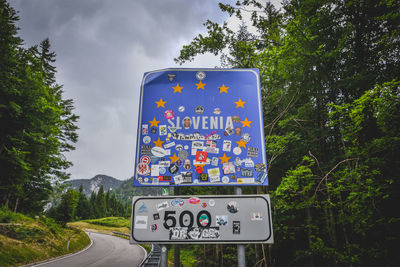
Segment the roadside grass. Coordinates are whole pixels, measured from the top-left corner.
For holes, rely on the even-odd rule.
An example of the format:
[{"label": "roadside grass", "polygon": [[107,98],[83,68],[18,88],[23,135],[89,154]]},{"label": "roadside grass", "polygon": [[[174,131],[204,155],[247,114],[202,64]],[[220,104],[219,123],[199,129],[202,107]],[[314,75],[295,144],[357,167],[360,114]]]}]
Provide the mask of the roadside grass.
[{"label": "roadside grass", "polygon": [[[25,264],[32,263],[52,258],[71,253],[81,250],[90,244],[90,239],[83,231],[76,229],[63,228],[57,224],[52,219],[41,216],[34,219],[19,213],[15,213],[3,207],[0,210],[0,266],[17,266]],[[69,249],[67,249],[68,239],[70,238]]]},{"label": "roadside grass", "polygon": [[113,232],[118,232],[126,234],[130,234],[130,218],[118,217],[105,217],[105,218],[85,220],[81,221],[71,222],[66,225],[77,228],[83,230],[92,232],[96,232],[113,235]]}]

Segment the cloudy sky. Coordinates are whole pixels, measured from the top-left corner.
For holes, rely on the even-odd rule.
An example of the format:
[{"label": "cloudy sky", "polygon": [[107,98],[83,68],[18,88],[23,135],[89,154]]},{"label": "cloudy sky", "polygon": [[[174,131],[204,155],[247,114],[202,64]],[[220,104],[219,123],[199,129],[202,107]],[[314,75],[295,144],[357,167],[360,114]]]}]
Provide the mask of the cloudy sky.
[{"label": "cloudy sky", "polygon": [[193,0],[189,1],[179,0],[117,0],[10,0],[11,5],[19,12],[20,34],[28,47],[36,44],[48,37],[57,56],[56,66],[58,71],[57,79],[59,83],[64,85],[65,97],[74,99],[76,112],[80,117],[79,124],[79,140],[74,151],[66,155],[75,165],[69,170],[73,179],[91,178],[97,174],[106,174],[122,180],[130,178],[133,174],[133,165],[136,142],[138,103],[140,85],[144,72],[159,69],[174,67],[214,67],[219,65],[218,58],[208,55],[199,57],[193,62],[180,66],[174,63],[173,58],[177,56],[182,45],[187,44],[198,34],[204,32],[203,24],[208,18],[219,23],[228,18],[218,10],[217,0]]}]

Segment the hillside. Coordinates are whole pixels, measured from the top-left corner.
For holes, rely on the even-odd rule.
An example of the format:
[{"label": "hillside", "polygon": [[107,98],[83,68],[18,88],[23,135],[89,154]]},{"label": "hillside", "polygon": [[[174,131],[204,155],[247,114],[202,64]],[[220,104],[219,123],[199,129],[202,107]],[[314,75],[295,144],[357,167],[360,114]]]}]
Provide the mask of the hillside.
[{"label": "hillside", "polygon": [[83,192],[89,197],[93,191],[97,193],[101,185],[103,185],[104,191],[113,190],[118,187],[124,182],[110,176],[99,174],[97,175],[90,179],[79,179],[66,181],[65,184],[69,184],[73,189],[78,190],[81,185],[83,186]]},{"label": "hillside", "polygon": [[162,188],[158,187],[154,188],[155,187],[142,187],[138,188],[133,186],[133,177],[123,182],[122,183],[122,184],[114,190],[115,193],[117,197],[122,203],[126,203],[132,199],[132,196],[138,196],[157,195],[161,195],[162,191]]},{"label": "hillside", "polygon": [[[64,228],[57,224],[51,219],[41,216],[34,219],[18,213],[14,213],[9,210],[4,208],[0,208],[0,266],[18,266],[24,264],[36,262],[75,252],[81,250],[90,244],[90,239],[83,231],[75,228],[68,229]],[[68,248],[68,238],[70,240]]]}]

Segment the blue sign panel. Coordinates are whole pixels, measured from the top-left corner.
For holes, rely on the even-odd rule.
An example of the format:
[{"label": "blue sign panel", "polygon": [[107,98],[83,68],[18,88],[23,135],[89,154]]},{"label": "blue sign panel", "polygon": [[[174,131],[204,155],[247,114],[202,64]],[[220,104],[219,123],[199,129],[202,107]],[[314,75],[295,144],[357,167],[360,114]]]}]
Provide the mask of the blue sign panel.
[{"label": "blue sign panel", "polygon": [[258,69],[167,69],[145,73],[141,87],[140,105],[134,182],[134,186],[223,186],[268,185],[266,162],[259,74]]}]

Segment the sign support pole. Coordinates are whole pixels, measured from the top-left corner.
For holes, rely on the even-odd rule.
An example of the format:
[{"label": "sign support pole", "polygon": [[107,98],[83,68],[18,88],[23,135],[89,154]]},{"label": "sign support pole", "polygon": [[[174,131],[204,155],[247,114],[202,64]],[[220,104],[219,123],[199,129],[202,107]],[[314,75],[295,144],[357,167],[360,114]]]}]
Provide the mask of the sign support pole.
[{"label": "sign support pole", "polygon": [[[174,267],[180,267],[180,245],[176,244],[175,246],[174,244]],[[174,188],[174,195],[179,195],[180,192],[179,192],[180,187],[179,186]]]},{"label": "sign support pole", "polygon": [[[238,267],[244,267],[246,266],[245,253],[245,246],[241,244],[238,244],[237,247],[238,265]],[[242,195],[242,188],[240,187],[235,187],[235,195]]]},{"label": "sign support pole", "polygon": [[[163,267],[168,267],[168,250],[166,245],[162,245],[161,248],[161,262],[160,266]],[[167,187],[162,189],[162,195],[164,196],[168,196],[169,194],[169,188]]]}]

